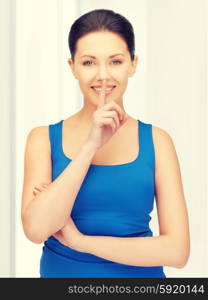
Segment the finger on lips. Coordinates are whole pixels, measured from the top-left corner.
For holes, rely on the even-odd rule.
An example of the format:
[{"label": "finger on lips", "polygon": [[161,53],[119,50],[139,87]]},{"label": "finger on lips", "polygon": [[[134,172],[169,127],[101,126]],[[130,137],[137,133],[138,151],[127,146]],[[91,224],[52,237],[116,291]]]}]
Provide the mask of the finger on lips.
[{"label": "finger on lips", "polygon": [[106,80],[103,80],[103,83],[101,87],[100,97],[98,106],[100,107],[104,105],[105,104],[105,100],[106,86],[107,85]]},{"label": "finger on lips", "polygon": [[[101,87],[101,90],[99,98],[98,107],[102,107],[105,103],[106,105],[106,94],[107,80],[105,79],[104,78],[103,83]],[[119,105],[114,102],[114,106],[115,104],[117,108],[119,113],[119,119],[120,121],[124,121],[125,117],[126,114],[123,111]],[[111,103],[112,105],[112,102]],[[110,103],[109,104],[110,106]]]}]

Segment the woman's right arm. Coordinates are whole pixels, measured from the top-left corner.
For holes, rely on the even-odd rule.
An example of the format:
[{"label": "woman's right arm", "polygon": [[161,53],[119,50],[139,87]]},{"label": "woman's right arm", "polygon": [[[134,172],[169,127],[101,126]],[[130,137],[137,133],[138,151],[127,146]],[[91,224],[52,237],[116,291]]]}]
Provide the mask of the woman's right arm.
[{"label": "woman's right arm", "polygon": [[[98,149],[89,142],[84,143],[75,157],[58,177],[51,183],[50,143],[45,135],[48,129],[47,125],[35,128],[29,133],[26,144],[25,155],[24,181],[22,199],[22,208],[21,213],[23,228],[26,236],[32,241],[36,243],[41,243],[56,232],[65,226],[68,221],[75,200],[88,170],[93,157]],[[34,197],[33,192],[34,186],[38,184],[40,181],[44,183],[50,183],[45,190]]]},{"label": "woman's right arm", "polygon": [[[67,224],[74,202],[94,156],[98,149],[104,145],[127,120],[127,116],[119,105],[113,101],[105,104],[105,97],[106,81],[102,86],[97,109],[93,114],[92,121],[92,127],[86,140],[82,145],[80,150],[75,157],[59,176],[51,183],[51,163],[50,142],[46,135],[49,137],[47,126],[41,126],[32,130],[29,135],[26,143],[24,181],[22,201],[22,221],[25,234],[31,240],[36,243],[41,243],[56,232],[63,228]],[[46,184],[50,183],[46,189],[34,197],[32,195],[34,187],[41,182]]]}]

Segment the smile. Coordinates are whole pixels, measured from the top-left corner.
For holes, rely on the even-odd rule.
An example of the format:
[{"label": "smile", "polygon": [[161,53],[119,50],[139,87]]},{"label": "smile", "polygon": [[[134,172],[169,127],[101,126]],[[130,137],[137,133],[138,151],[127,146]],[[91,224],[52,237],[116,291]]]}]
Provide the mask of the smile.
[{"label": "smile", "polygon": [[[105,94],[106,96],[112,93],[112,92],[116,87],[117,86],[112,86],[114,87],[106,88],[106,93]],[[101,91],[101,88],[99,88],[91,87],[97,95],[99,95]]]}]

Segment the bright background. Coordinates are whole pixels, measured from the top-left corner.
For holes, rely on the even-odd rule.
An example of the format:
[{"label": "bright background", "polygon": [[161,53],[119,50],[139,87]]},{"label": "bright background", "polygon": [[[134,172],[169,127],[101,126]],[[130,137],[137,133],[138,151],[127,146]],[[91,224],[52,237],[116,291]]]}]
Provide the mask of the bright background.
[{"label": "bright background", "polygon": [[[70,53],[68,47],[68,34],[73,21],[84,13],[97,8],[111,9],[124,15],[133,25],[136,37],[136,54],[140,57],[136,74],[130,80],[124,99],[125,110],[133,117],[162,128],[170,134],[174,141],[180,163],[184,189],[189,215],[191,235],[191,254],[187,265],[182,269],[163,267],[167,277],[208,277],[208,240],[207,173],[208,168],[207,155],[207,131],[208,127],[207,118],[208,111],[207,104],[208,97],[207,54],[208,45],[207,36],[208,1],[204,0],[107,0],[103,1],[73,0],[0,0],[0,99],[1,103],[0,116],[0,133],[1,137],[0,158],[1,171],[0,176],[1,191],[0,212],[0,232],[1,238],[0,277],[39,277],[39,262],[43,245],[33,243],[25,237],[21,222],[21,201],[23,182],[24,153],[26,138],[32,128],[57,122],[77,112],[82,106],[82,95],[67,63]],[[154,208],[150,225],[154,235],[158,235],[158,227],[156,207]]]}]

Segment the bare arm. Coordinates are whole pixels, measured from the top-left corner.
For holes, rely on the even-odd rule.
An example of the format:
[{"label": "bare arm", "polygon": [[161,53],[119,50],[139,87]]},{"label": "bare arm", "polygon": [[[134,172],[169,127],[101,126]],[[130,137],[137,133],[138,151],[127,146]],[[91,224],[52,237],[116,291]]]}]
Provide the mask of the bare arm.
[{"label": "bare arm", "polygon": [[177,268],[181,268],[186,264],[188,257],[178,248],[177,241],[173,239],[173,237],[169,235],[165,235],[146,237],[124,237],[102,236],[94,236],[81,234],[81,235],[72,219],[58,234],[56,232],[55,236],[61,243],[75,250],[92,254],[117,263],[125,264],[135,266],[169,266]]},{"label": "bare arm", "polygon": [[135,266],[169,266],[177,268],[181,268],[185,265],[186,261],[182,255],[178,250],[172,238],[168,236],[162,236],[164,235],[149,237],[123,237],[101,236],[93,236],[85,235],[80,241],[80,251],[86,252],[103,258],[115,262]]},{"label": "bare arm", "polygon": [[[92,159],[97,150],[89,143],[85,142],[76,156],[59,176],[52,182],[48,186],[45,190],[32,199],[24,209],[22,209],[22,220],[25,233],[29,239],[37,243],[41,243],[54,233],[64,227],[68,220],[76,197],[82,184],[90,165]],[[25,162],[27,166],[27,156],[30,156],[30,163],[32,163],[32,157],[33,153],[26,151],[26,158]],[[40,134],[37,139],[39,146],[41,143]],[[33,136],[33,141],[30,143],[35,143],[36,136]],[[32,147],[34,152],[36,147]],[[39,160],[35,159],[36,163]],[[32,135],[35,135],[34,131]],[[39,152],[41,152],[39,148]]]},{"label": "bare arm", "polygon": [[[113,101],[105,104],[105,85],[104,83],[98,104],[98,108],[93,114],[93,121],[91,130],[87,139],[82,145],[81,149],[75,157],[55,181],[51,182],[51,177],[52,170],[51,165],[49,140],[45,138],[45,126],[32,130],[27,141],[25,156],[25,171],[22,202],[22,211],[21,209],[23,227],[26,235],[31,240],[37,243],[41,243],[53,234],[61,229],[67,224],[74,202],[88,170],[93,157],[99,148],[107,142],[112,136],[127,120],[121,107]],[[48,184],[50,180],[50,183],[47,189],[39,194],[34,198],[32,194],[33,189],[36,184],[44,183]]]}]

